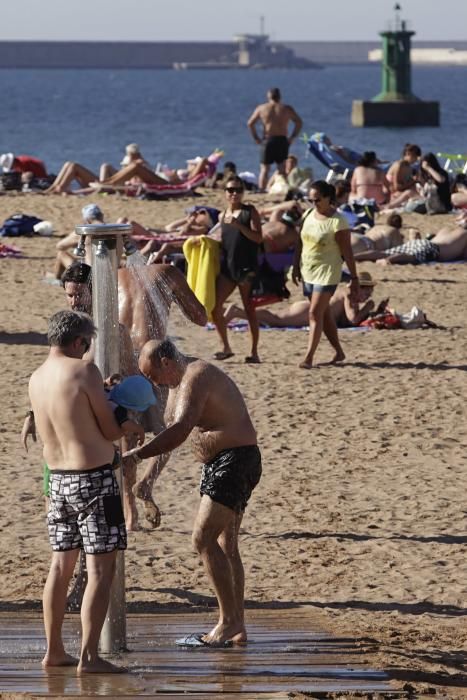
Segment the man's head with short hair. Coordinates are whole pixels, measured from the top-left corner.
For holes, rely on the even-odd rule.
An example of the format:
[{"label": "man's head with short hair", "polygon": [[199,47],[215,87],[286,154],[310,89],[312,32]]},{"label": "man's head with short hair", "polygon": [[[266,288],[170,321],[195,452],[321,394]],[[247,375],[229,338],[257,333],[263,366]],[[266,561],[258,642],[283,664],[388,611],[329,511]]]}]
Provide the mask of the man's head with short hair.
[{"label": "man's head with short hair", "polygon": [[56,346],[62,348],[66,348],[79,339],[83,339],[85,348],[83,354],[89,349],[90,343],[96,334],[96,329],[89,315],[85,313],[73,311],[65,310],[56,313],[50,318],[48,326],[48,341],[50,346]]},{"label": "man's head with short hair", "polygon": [[67,302],[72,311],[84,312],[90,314],[92,310],[92,268],[84,262],[76,261],[66,268],[61,278],[62,285],[65,291]]},{"label": "man's head with short hair", "polygon": [[388,226],[390,226],[397,229],[401,229],[402,227],[402,218],[399,214],[392,212],[394,213],[389,214],[389,215],[386,222]]},{"label": "man's head with short hair", "polygon": [[85,205],[82,209],[82,218],[85,223],[91,223],[95,221],[103,222],[104,218],[104,214],[100,208],[97,204],[92,203]]},{"label": "man's head with short hair", "polygon": [[267,95],[268,99],[274,102],[280,102],[281,98],[281,94],[279,88],[275,87],[269,89]]},{"label": "man's head with short hair", "polygon": [[180,363],[182,356],[174,344],[170,339],[167,338],[161,341],[153,340],[146,342],[141,351],[139,361],[139,367],[142,374],[156,385],[165,386],[175,386],[174,378],[177,373],[177,369]]}]

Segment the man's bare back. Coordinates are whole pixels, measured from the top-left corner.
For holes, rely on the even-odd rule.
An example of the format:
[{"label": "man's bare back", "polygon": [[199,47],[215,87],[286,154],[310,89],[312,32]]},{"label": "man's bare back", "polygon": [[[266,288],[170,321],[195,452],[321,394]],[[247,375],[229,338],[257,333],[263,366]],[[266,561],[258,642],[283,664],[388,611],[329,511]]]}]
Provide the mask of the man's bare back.
[{"label": "man's bare back", "polygon": [[192,412],[196,417],[196,423],[191,435],[192,448],[197,458],[202,462],[208,462],[217,454],[225,449],[240,446],[257,444],[256,434],[241,393],[234,383],[225,373],[215,366],[195,358],[188,358],[188,365],[180,385],[170,390],[166,411],[166,424],[169,425],[178,419],[181,413],[186,410],[187,405],[192,405]]},{"label": "man's bare back", "polygon": [[[83,470],[111,463],[114,455],[114,448],[110,440],[105,438],[91,408],[89,396],[100,394],[101,408],[107,403],[100,374],[96,366],[90,362],[68,357],[50,357],[31,376],[29,388],[32,408],[34,413],[38,431],[44,443],[43,457],[51,469]],[[107,416],[103,415],[110,427],[113,422],[111,410],[109,406]],[[98,392],[97,383],[101,385],[102,391]]]},{"label": "man's bare back", "polygon": [[463,227],[458,227],[454,229],[447,227],[440,230],[430,241],[440,247],[440,255],[439,260],[443,262],[453,261],[463,259],[467,259],[467,229]]},{"label": "man's bare back", "polygon": [[275,136],[288,136],[288,126],[290,121],[295,121],[297,115],[294,109],[289,105],[284,104],[280,102],[268,102],[258,106],[253,115],[252,120],[256,114],[257,120],[261,121],[263,128],[263,138],[269,138]]},{"label": "man's bare back", "polygon": [[156,264],[147,266],[120,268],[118,272],[119,298],[119,313],[120,321],[129,331],[135,350],[139,351],[148,340],[155,339],[161,339],[165,337],[170,309],[172,302],[176,303],[187,318],[198,325],[204,325],[207,321],[206,312],[189,287],[183,274],[174,266],[162,264]]}]

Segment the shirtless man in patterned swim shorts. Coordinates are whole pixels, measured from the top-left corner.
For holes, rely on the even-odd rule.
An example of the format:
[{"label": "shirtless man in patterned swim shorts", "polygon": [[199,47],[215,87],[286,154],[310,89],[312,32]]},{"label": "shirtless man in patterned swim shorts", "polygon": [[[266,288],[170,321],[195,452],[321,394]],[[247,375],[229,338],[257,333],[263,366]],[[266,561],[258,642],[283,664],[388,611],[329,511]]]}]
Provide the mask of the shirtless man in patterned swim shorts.
[{"label": "shirtless man in patterned swim shorts", "polygon": [[[81,360],[89,348],[96,331],[91,319],[87,314],[71,311],[60,311],[50,318],[48,332],[50,350],[47,359],[32,375],[29,384],[29,393],[37,430],[43,444],[43,456],[50,469],[50,499],[47,519],[50,543],[53,551],[51,564],[43,595],[44,622],[47,640],[47,650],[41,665],[48,667],[77,665],[78,673],[117,673],[127,671],[100,658],[98,654],[98,642],[107,611],[117,552],[126,548],[126,530],[118,485],[114,471],[115,450],[112,441],[122,437],[127,416],[113,411],[104,391],[103,379],[95,364]],[[88,579],[81,608],[82,642],[79,662],[65,652],[61,631],[65,611],[68,586],[81,548],[85,551]]]}]

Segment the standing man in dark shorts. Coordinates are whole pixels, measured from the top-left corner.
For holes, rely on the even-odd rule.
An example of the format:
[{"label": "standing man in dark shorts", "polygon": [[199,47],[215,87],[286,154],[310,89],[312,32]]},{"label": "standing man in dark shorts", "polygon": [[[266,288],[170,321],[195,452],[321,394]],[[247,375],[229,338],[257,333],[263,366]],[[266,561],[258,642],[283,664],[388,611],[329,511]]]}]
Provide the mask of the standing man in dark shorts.
[{"label": "standing man in dark shorts", "polygon": [[[247,125],[256,143],[262,145],[259,185],[260,190],[265,191],[268,180],[270,167],[273,163],[277,164],[278,173],[285,175],[285,162],[287,158],[290,144],[294,141],[300,132],[302,125],[302,120],[293,107],[282,103],[279,88],[271,88],[267,94],[268,102],[258,105],[249,119]],[[255,126],[259,121],[262,125],[263,135],[259,136]],[[289,121],[294,124],[293,133],[288,136]]]},{"label": "standing man in dark shorts", "polygon": [[[191,435],[192,448],[196,456],[203,464],[203,469],[200,489],[201,500],[193,531],[193,545],[200,554],[206,571],[213,585],[219,606],[219,621],[209,633],[190,636],[177,642],[189,646],[229,646],[233,643],[244,643],[248,639],[244,622],[244,571],[238,547],[238,534],[244,511],[251,494],[261,477],[261,457],[254,428],[242,395],[232,380],[217,367],[199,359],[182,355],[170,340],[160,342],[152,340],[146,343],[141,352],[139,364],[142,373],[156,385],[170,387],[166,411],[166,429],[145,445],[127,452],[124,457],[132,455],[136,461],[167,453],[179,446]],[[137,487],[150,489],[151,469],[149,465]]]},{"label": "standing man in dark shorts", "polygon": [[[114,575],[117,550],[126,548],[126,531],[118,484],[114,472],[115,449],[112,441],[122,437],[126,414],[115,415],[105,393],[101,374],[93,363],[82,359],[90,346],[96,330],[89,315],[80,312],[60,311],[49,320],[48,335],[50,350],[47,359],[32,375],[29,384],[29,394],[38,432],[43,444],[43,456],[50,469],[50,495],[48,519],[49,540],[53,551],[52,560],[43,595],[44,624],[47,638],[47,650],[41,665],[47,667],[78,665],[78,673],[118,673],[126,670],[103,659],[98,655],[98,642],[107,611],[111,584]],[[61,631],[65,611],[68,586],[81,548],[85,551],[88,579],[81,608],[82,640],[79,662],[65,652]]]}]

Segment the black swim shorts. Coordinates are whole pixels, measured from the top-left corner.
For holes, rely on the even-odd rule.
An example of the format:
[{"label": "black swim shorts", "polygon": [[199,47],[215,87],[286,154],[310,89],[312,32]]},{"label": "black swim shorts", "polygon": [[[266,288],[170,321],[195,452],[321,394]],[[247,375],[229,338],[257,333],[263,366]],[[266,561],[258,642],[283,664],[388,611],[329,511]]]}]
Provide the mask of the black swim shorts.
[{"label": "black swim shorts", "polygon": [[110,464],[84,471],[71,470],[50,470],[50,499],[48,517],[49,540],[53,551],[64,551],[81,548],[88,554],[101,554],[111,552],[117,549],[126,549],[127,539],[124,517],[119,489],[114,470]]},{"label": "black swim shorts", "polygon": [[287,136],[273,136],[266,139],[262,147],[261,159],[261,163],[268,165],[275,163],[279,164],[285,161],[288,157],[289,143]]},{"label": "black swim shorts", "polygon": [[200,495],[208,495],[212,500],[225,506],[239,513],[244,511],[253,490],[259,482],[262,471],[260,450],[257,445],[250,445],[227,449],[220,452],[209,462],[203,465],[200,487]]}]

